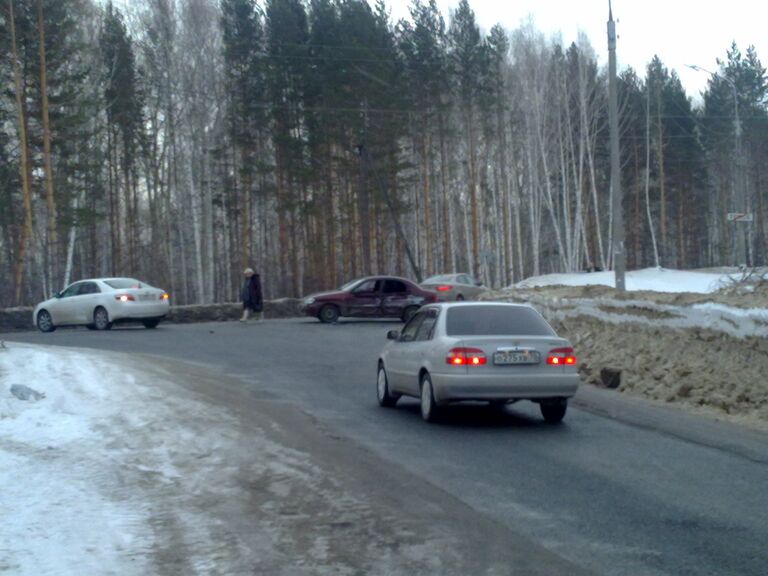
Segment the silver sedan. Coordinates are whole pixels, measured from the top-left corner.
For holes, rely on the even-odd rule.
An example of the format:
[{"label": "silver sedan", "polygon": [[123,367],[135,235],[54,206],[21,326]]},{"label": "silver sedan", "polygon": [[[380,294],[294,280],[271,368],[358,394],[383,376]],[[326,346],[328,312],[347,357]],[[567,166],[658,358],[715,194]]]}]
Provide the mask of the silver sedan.
[{"label": "silver sedan", "polygon": [[436,292],[439,301],[452,301],[475,300],[482,294],[488,290],[482,283],[468,274],[458,273],[460,274],[448,274],[433,276],[425,280],[420,284],[422,288]]},{"label": "silver sedan", "polygon": [[420,398],[422,418],[427,421],[434,421],[443,405],[463,401],[483,401],[498,406],[524,399],[538,403],[545,421],[552,423],[560,422],[565,415],[569,399],[575,394],[580,381],[573,348],[567,340],[557,336],[554,330],[535,309],[527,305],[500,303],[445,303],[425,306],[406,324],[401,332],[392,330],[387,335],[389,341],[378,358],[377,395],[380,406],[393,407],[402,395]]},{"label": "silver sedan", "polygon": [[170,310],[169,297],[167,292],[132,278],[102,278],[82,280],[71,284],[52,298],[38,304],[33,312],[33,321],[41,332],[51,332],[60,326],[84,325],[90,329],[101,330],[110,329],[115,322],[140,322],[147,328],[155,328]]}]

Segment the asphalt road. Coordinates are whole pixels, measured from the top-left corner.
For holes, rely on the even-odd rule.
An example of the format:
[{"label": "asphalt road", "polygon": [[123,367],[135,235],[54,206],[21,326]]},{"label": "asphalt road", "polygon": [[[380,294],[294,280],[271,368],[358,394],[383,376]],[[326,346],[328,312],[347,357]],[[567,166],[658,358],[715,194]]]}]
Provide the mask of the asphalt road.
[{"label": "asphalt road", "polygon": [[303,319],[247,325],[236,323],[162,325],[156,330],[117,328],[109,332],[91,332],[84,329],[59,330],[52,334],[22,333],[0,335],[4,340],[109,350],[129,354],[149,354],[211,366],[237,378],[258,394],[293,404],[342,437],[353,440],[378,458],[403,468],[432,487],[466,503],[470,508],[587,570],[608,576],[702,575],[766,576],[768,569],[768,451],[767,436],[654,407],[583,389],[560,427],[543,423],[536,405],[520,402],[499,414],[479,405],[451,408],[442,424],[428,425],[421,421],[416,400],[402,400],[395,410],[378,408],[375,398],[376,355],[385,341],[385,333],[399,324],[384,322],[343,322],[334,326]]}]

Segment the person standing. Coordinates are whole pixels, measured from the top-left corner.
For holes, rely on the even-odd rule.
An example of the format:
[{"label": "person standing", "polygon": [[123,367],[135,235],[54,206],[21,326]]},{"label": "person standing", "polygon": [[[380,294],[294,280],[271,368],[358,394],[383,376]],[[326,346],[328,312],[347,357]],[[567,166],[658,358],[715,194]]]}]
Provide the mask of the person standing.
[{"label": "person standing", "polygon": [[263,301],[261,285],[259,276],[251,267],[244,269],[244,283],[242,288],[243,314],[240,320],[242,322],[247,322],[252,312],[257,320],[261,320],[263,315]]}]

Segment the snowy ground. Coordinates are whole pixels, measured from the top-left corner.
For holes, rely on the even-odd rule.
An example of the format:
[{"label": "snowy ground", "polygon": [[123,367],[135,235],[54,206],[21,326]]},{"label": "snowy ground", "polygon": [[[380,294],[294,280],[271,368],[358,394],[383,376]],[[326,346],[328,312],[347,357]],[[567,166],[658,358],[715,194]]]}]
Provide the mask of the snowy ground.
[{"label": "snowy ground", "polygon": [[707,272],[648,269],[627,272],[627,292],[620,294],[613,289],[613,272],[550,275],[527,279],[506,290],[487,295],[491,299],[528,302],[538,308],[563,335],[569,337],[576,347],[584,380],[601,384],[600,370],[607,368],[622,370],[620,391],[707,411],[763,428],[768,428],[768,314],[768,295],[765,282],[733,285],[743,274],[733,270]]},{"label": "snowy ground", "polygon": [[[647,291],[677,293],[683,292],[694,293],[711,293],[728,284],[730,279],[737,279],[740,275],[736,270],[729,273],[698,271],[684,271],[660,268],[649,268],[635,271],[627,271],[625,279],[626,289],[630,291]],[[508,288],[529,288],[558,285],[575,286],[583,286],[598,285],[615,287],[615,275],[612,270],[603,272],[560,274],[552,274],[528,278]]]}]

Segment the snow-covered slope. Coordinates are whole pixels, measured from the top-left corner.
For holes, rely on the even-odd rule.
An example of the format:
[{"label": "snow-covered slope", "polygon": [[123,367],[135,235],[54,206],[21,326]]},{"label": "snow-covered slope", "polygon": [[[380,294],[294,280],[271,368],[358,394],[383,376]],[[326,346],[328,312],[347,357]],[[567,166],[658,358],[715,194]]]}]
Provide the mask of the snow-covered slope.
[{"label": "snow-covered slope", "polygon": [[[626,276],[626,289],[632,291],[677,292],[706,293],[714,292],[732,277],[739,274],[732,275],[721,273],[676,270],[660,268],[650,268],[634,271],[627,271]],[[615,275],[613,271],[587,273],[552,274],[528,278],[508,288],[527,288],[557,285],[576,286],[599,285],[615,287]]]}]

